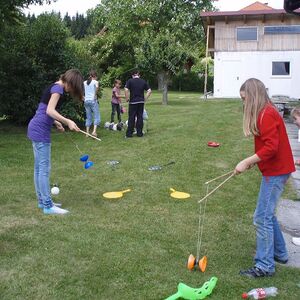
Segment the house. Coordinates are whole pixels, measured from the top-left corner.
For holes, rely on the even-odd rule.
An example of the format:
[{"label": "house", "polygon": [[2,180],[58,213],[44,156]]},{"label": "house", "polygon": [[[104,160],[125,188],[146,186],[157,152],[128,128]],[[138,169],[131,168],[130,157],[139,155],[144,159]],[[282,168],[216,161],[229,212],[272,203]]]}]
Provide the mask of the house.
[{"label": "house", "polygon": [[239,91],[240,87],[245,80],[252,77],[257,78],[264,82],[268,90],[270,96],[277,95],[286,95],[293,98],[300,99],[300,16],[298,16],[286,13],[284,9],[274,9],[265,3],[256,2],[238,11],[232,11],[224,12],[220,11],[212,12],[202,12],[201,17],[207,38],[207,51],[214,59],[214,97],[239,97]]}]

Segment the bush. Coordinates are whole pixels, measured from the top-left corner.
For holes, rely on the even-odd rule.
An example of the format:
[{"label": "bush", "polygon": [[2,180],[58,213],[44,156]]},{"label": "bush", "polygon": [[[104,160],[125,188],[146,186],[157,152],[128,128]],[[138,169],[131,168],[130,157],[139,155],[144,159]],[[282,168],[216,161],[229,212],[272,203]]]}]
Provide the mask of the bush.
[{"label": "bush", "polygon": [[[203,92],[204,90],[204,76],[199,77],[197,73],[193,72],[190,72],[185,74],[181,74],[173,78],[170,86],[170,90],[185,91],[194,91]],[[212,91],[213,89],[213,76],[208,76],[207,85],[207,91]]]},{"label": "bush", "polygon": [[43,89],[49,84],[57,80],[61,74],[71,67],[69,67],[71,63],[66,58],[67,54],[66,41],[69,34],[58,16],[51,14],[45,14],[39,16],[35,21],[4,28],[0,38],[2,38],[1,45],[9,45],[9,47],[0,47],[0,70],[2,79],[0,82],[0,116],[7,115],[15,122],[20,123],[26,123],[34,114],[40,99]]}]

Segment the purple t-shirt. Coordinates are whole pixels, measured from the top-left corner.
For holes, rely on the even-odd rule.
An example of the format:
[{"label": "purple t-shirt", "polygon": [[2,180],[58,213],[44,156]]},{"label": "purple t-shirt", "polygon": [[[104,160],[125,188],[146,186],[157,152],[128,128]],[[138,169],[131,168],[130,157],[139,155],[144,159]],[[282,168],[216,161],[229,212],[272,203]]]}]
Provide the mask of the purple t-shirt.
[{"label": "purple t-shirt", "polygon": [[[52,117],[48,116],[46,112],[48,104],[52,94],[57,93],[62,96],[64,92],[63,87],[58,84],[52,84],[44,90],[41,100],[34,116],[29,123],[28,128],[27,135],[30,140],[37,142],[41,142],[50,143],[51,141],[50,135],[52,126],[54,122],[54,120]],[[58,102],[61,102],[61,96]]]},{"label": "purple t-shirt", "polygon": [[114,87],[112,91],[112,100],[111,102],[115,104],[118,104],[122,101],[120,101],[121,99],[116,96],[116,94],[120,95],[120,89],[116,87]]}]

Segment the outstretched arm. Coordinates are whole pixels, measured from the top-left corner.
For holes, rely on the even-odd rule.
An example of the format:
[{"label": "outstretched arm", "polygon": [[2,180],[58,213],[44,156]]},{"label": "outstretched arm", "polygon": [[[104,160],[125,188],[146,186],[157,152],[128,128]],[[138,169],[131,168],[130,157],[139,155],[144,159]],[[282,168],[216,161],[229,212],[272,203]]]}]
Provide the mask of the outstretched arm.
[{"label": "outstretched arm", "polygon": [[77,127],[76,123],[69,119],[64,117],[59,113],[55,110],[57,104],[60,97],[60,94],[58,93],[53,93],[51,96],[51,97],[48,104],[46,113],[51,117],[56,120],[68,126],[70,130],[80,131],[78,130],[81,130]]}]

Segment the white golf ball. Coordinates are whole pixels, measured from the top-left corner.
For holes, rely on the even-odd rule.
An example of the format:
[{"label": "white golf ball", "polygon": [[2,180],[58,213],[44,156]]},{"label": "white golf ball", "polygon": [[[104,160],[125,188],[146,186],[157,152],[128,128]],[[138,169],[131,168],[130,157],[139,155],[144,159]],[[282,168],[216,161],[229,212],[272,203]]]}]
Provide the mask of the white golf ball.
[{"label": "white golf ball", "polygon": [[56,187],[52,187],[51,189],[51,193],[54,195],[58,195],[60,190],[59,189],[59,188],[55,186]]}]

